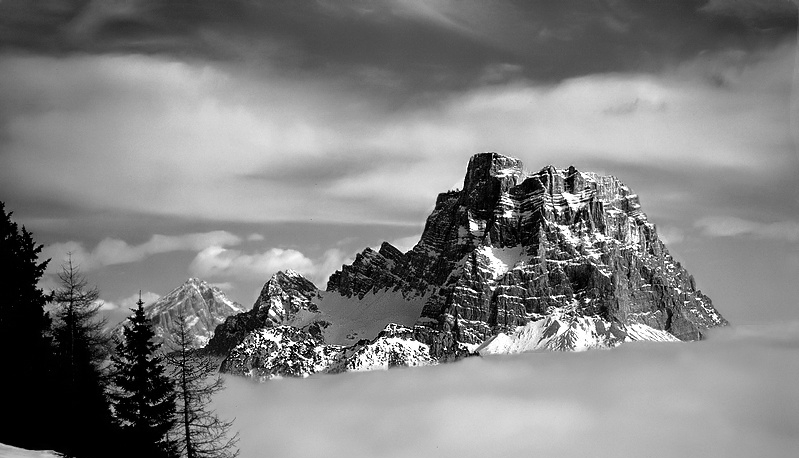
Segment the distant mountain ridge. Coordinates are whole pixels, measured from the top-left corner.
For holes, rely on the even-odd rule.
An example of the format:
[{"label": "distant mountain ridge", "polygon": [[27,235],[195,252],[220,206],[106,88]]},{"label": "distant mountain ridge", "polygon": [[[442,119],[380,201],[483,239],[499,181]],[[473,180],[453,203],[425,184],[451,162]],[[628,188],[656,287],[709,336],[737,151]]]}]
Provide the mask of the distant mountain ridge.
[{"label": "distant mountain ridge", "polygon": [[[708,328],[728,324],[696,286],[693,278],[670,254],[643,212],[637,195],[615,177],[548,166],[528,176],[520,160],[494,153],[480,153],[470,159],[462,190],[440,193],[419,242],[405,254],[385,241],[377,251],[368,248],[330,277],[324,292],[295,272],[279,272],[268,281],[251,311],[226,319],[209,343],[208,350],[228,357],[223,369],[260,378],[383,367],[381,362],[392,358],[397,365],[417,365],[401,356],[408,349],[377,345],[380,338],[415,348],[419,363],[430,364],[459,358],[476,350],[482,354],[537,350],[579,350],[612,347],[631,340],[698,340]],[[307,361],[318,361],[307,370],[280,372],[302,353]],[[305,342],[304,352],[275,357],[298,340]],[[362,364],[353,363],[352,355],[369,353],[374,356]]]},{"label": "distant mountain ridge", "polygon": [[[245,312],[246,308],[236,302],[229,299],[221,289],[197,278],[189,278],[187,281],[156,301],[144,306],[145,315],[151,320],[156,340],[161,343],[170,344],[172,332],[181,313],[187,320],[187,324],[195,339],[192,347],[197,348],[203,348],[213,336],[217,326],[225,321],[227,317]],[[114,332],[120,333],[125,320],[116,327]]]}]

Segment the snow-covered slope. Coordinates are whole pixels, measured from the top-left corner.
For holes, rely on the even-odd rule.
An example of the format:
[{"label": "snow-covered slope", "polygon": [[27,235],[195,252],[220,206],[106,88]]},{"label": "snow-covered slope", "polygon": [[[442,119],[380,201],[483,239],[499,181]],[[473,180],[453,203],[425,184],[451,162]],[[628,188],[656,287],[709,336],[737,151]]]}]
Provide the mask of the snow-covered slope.
[{"label": "snow-covered slope", "polygon": [[[346,359],[344,370],[349,371],[359,371],[386,370],[393,367],[413,367],[434,365],[438,363],[437,359],[431,355],[430,346],[414,339],[411,329],[395,325],[389,325],[384,332],[368,344],[356,347]],[[410,333],[411,335],[401,335]]]},{"label": "snow-covered slope", "polygon": [[285,377],[305,377],[318,372],[326,372],[330,366],[338,362],[342,355],[343,348],[332,345],[327,345],[307,332],[290,326],[279,326],[258,329],[251,332],[236,346],[231,350],[221,366],[221,371],[250,377],[260,380]]},{"label": "snow-covered slope", "polygon": [[63,455],[52,451],[36,451],[23,449],[16,447],[0,443],[0,458],[58,458],[63,457]]},{"label": "snow-covered slope", "polygon": [[372,340],[363,340],[350,346],[331,345],[303,330],[284,325],[258,329],[251,332],[236,346],[230,351],[221,366],[221,371],[253,378],[261,381],[285,377],[306,377],[318,373],[338,373],[348,371],[358,371],[385,370],[396,367],[412,367],[438,364],[438,359],[431,355],[430,346],[419,341],[415,329],[390,323]]},{"label": "snow-covered slope", "polygon": [[679,342],[677,338],[665,331],[655,329],[639,323],[626,326],[613,323],[598,317],[570,316],[557,314],[547,316],[518,327],[510,334],[500,333],[488,339],[474,350],[480,355],[497,354],[509,354],[533,351],[581,351],[600,348],[612,348],[622,343],[640,340],[666,342]]}]

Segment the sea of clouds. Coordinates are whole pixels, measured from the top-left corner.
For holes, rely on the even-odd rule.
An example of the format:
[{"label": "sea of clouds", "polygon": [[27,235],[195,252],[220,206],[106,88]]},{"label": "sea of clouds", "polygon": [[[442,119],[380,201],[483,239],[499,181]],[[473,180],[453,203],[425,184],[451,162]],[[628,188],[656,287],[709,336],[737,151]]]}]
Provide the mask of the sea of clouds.
[{"label": "sea of clouds", "polygon": [[241,378],[227,377],[227,388],[215,398],[219,415],[236,419],[234,428],[240,432],[241,457],[498,457],[502,456],[593,457],[645,456],[778,457],[796,456],[799,440],[799,322],[776,325],[733,327],[714,332],[707,341],[687,343],[630,343],[612,350],[598,350],[581,353],[534,353],[476,358],[434,367],[277,380],[259,384]]}]

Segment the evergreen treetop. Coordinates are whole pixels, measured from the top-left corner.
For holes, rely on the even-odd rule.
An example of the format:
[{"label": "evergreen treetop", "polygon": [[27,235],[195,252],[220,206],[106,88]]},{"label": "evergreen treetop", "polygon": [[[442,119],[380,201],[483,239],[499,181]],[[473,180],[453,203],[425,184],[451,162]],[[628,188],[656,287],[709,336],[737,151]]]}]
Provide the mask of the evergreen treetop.
[{"label": "evergreen treetop", "polygon": [[11,220],[12,212],[6,213],[4,202],[0,202],[0,261],[3,267],[3,273],[0,277],[0,291],[4,292],[0,305],[0,346],[4,351],[3,365],[11,372],[0,377],[0,392],[6,394],[0,417],[0,442],[26,448],[52,448],[53,442],[38,431],[42,413],[47,410],[51,404],[50,388],[52,384],[51,362],[52,342],[49,335],[51,320],[44,308],[51,297],[38,286],[49,260],[39,261],[42,246],[35,243],[31,233]]},{"label": "evergreen treetop", "polygon": [[132,445],[144,456],[155,456],[168,457],[174,454],[173,448],[167,439],[168,434],[174,423],[175,407],[175,395],[173,383],[166,373],[163,358],[159,353],[159,345],[153,342],[154,333],[150,321],[146,316],[143,308],[144,304],[140,298],[123,331],[123,339],[116,345],[116,354],[113,359],[116,370],[114,377],[114,383],[116,390],[113,395],[116,419]]},{"label": "evergreen treetop", "polygon": [[98,289],[87,287],[87,280],[69,256],[59,273],[60,287],[53,293],[56,310],[52,333],[55,345],[55,368],[61,394],[53,411],[53,421],[60,426],[52,430],[52,434],[58,437],[60,444],[56,449],[69,455],[83,458],[108,456],[110,450],[115,446],[118,431],[111,415],[110,404],[106,389],[109,380],[108,361],[110,340],[104,331],[104,321],[98,317]]}]

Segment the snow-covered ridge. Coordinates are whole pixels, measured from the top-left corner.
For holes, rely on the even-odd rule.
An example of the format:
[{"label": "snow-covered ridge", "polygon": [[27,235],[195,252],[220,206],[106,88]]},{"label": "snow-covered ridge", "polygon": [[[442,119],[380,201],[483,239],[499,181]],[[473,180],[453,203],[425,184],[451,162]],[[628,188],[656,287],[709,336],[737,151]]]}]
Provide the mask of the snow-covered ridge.
[{"label": "snow-covered ridge", "polygon": [[356,371],[386,370],[393,367],[409,367],[435,365],[439,361],[430,354],[430,347],[414,338],[414,329],[390,323],[371,341],[364,340],[349,346],[331,345],[305,331],[292,326],[281,326],[258,329],[249,333],[242,342],[232,349],[222,364],[221,370],[225,372],[249,377],[262,381],[276,378],[291,377],[307,377],[314,374]]}]

